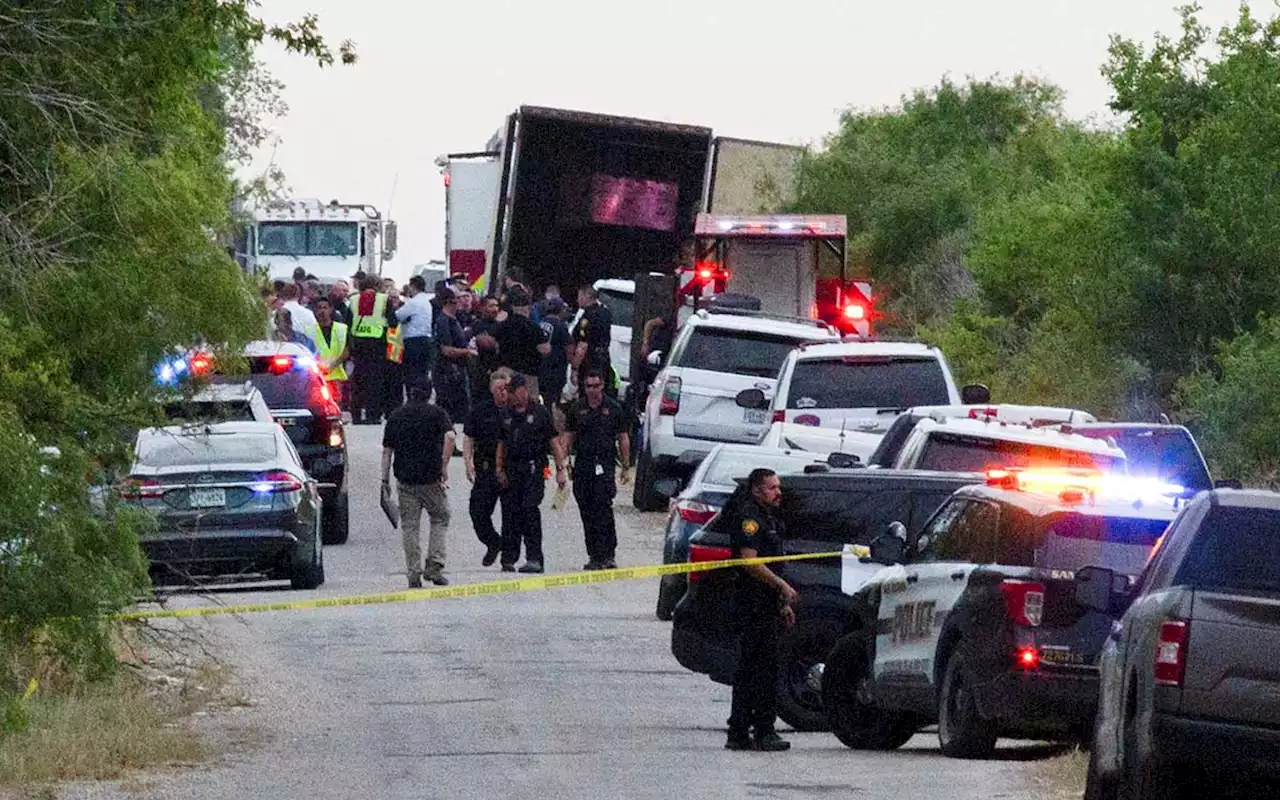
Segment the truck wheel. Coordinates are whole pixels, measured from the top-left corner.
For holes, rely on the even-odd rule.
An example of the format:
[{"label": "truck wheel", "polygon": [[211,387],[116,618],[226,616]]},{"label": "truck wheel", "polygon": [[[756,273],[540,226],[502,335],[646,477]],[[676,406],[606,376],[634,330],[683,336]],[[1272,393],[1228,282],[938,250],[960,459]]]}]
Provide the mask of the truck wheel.
[{"label": "truck wheel", "polygon": [[916,729],[916,723],[908,716],[883,712],[876,707],[867,690],[869,671],[867,663],[865,639],[859,633],[843,636],[828,655],[822,677],[822,693],[823,705],[831,730],[844,745],[852,749],[879,750],[891,750],[899,748],[912,738]]},{"label": "truck wheel", "polygon": [[311,557],[300,563],[295,560],[290,577],[291,587],[296,590],[315,590],[325,582],[325,572],[323,556],[323,542],[319,524],[317,524],[314,539],[314,545]]},{"label": "truck wheel", "polygon": [[347,543],[349,536],[349,504],[347,491],[343,490],[335,499],[333,503],[322,507],[322,528],[323,544],[328,545],[341,545]]},{"label": "truck wheel", "polygon": [[941,691],[938,728],[941,751],[948,757],[968,759],[979,759],[988,757],[994,750],[997,739],[997,731],[992,722],[981,716],[972,689],[973,683],[961,651],[963,646],[958,645],[949,657],[945,670]]},{"label": "truck wheel", "polygon": [[675,607],[683,595],[688,585],[680,576],[667,575],[661,576],[656,611],[657,618],[662,621],[671,621]]},{"label": "truck wheel", "polygon": [[841,623],[833,617],[819,616],[800,620],[792,627],[783,633],[778,647],[778,662],[779,678],[777,704],[779,717],[797,731],[827,731],[829,725],[822,701],[822,678],[827,657],[843,631]]},{"label": "truck wheel", "polygon": [[661,476],[647,449],[641,452],[638,460],[634,482],[633,506],[643,512],[663,511],[666,507],[666,498],[654,491],[654,484]]}]

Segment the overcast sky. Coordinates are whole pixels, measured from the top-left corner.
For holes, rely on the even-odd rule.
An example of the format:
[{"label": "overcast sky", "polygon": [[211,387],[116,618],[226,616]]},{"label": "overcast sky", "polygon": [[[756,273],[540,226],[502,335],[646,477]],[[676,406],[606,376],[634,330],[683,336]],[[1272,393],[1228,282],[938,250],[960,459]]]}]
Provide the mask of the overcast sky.
[{"label": "overcast sky", "polygon": [[[373,204],[400,222],[400,252],[385,271],[403,278],[412,265],[443,256],[443,183],[433,160],[442,153],[481,150],[509,112],[525,103],[710,126],[719,135],[802,144],[815,142],[834,127],[841,108],[894,105],[904,93],[953,77],[1029,74],[1061,85],[1072,117],[1107,117],[1108,89],[1099,72],[1111,33],[1148,41],[1156,31],[1177,32],[1176,0],[844,0],[399,0],[263,0],[264,12],[271,21],[286,21],[314,11],[331,42],[351,37],[359,49],[358,65],[325,69],[269,46],[261,52],[271,71],[287,85],[288,117],[273,124],[279,138],[274,157],[297,195]],[[1204,20],[1216,26],[1235,18],[1238,0],[1202,0]],[[1254,0],[1259,15],[1272,13],[1269,0]],[[255,168],[266,166],[273,149],[269,144]]]}]

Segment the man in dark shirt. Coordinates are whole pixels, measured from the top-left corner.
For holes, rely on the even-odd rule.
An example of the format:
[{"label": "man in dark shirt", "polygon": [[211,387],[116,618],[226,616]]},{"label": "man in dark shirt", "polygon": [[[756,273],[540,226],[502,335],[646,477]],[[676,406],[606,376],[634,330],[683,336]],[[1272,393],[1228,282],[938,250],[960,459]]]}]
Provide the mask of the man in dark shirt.
[{"label": "man in dark shirt", "polygon": [[[573,361],[575,376],[579,377],[590,369],[598,370],[607,377],[611,375],[611,363],[609,350],[611,341],[612,316],[608,308],[598,303],[598,293],[592,286],[583,286],[578,291],[578,301],[582,314],[573,332],[573,338],[576,343],[576,350]],[[606,392],[616,397],[616,390],[612,386],[612,381],[606,381]],[[579,382],[579,394],[583,391]]]},{"label": "man in dark shirt", "polygon": [[505,368],[498,368],[491,376],[488,394],[474,401],[464,428],[465,437],[463,450],[467,479],[473,484],[469,502],[469,512],[476,535],[486,548],[481,566],[493,566],[502,549],[502,539],[492,521],[493,512],[498,504],[501,492],[496,473],[496,453],[502,428],[502,416],[508,404],[508,383],[513,374]]},{"label": "man in dark shirt", "polygon": [[557,297],[546,301],[539,326],[549,347],[549,352],[543,357],[539,371],[539,388],[545,405],[552,406],[560,401],[568,378],[567,372],[573,343],[564,319],[567,312],[567,305]]},{"label": "man in dark shirt", "polygon": [[434,335],[438,351],[434,374],[438,403],[452,418],[461,422],[466,419],[469,403],[468,378],[468,363],[475,353],[469,349],[463,329],[457,320],[457,302],[452,290],[443,289],[437,297],[441,303],[440,312],[434,319]]},{"label": "man in dark shirt", "polygon": [[[758,564],[742,567],[736,583],[741,636],[741,656],[734,678],[726,749],[780,751],[791,746],[774,731],[776,719],[777,646],[782,626],[794,624],[794,606],[799,597],[792,587],[767,565]],[[726,507],[726,523],[731,533],[733,558],[747,559],[782,555],[781,523],[777,515],[782,496],[779,476],[772,470],[760,468],[752,471],[748,477],[745,496],[733,499]]]},{"label": "man in dark shirt", "polygon": [[566,486],[565,458],[549,411],[543,406],[532,401],[529,388],[523,375],[516,373],[508,382],[509,408],[504,416],[497,451],[497,478],[503,491],[502,570],[515,571],[522,541],[525,549],[525,563],[518,570],[525,573],[543,573],[544,568],[540,506],[545,491],[543,470],[547,465],[547,451],[551,450],[555,458],[557,486]]},{"label": "man in dark shirt", "polygon": [[529,295],[520,287],[514,287],[507,295],[513,309],[506,319],[498,325],[493,334],[497,345],[497,354],[500,365],[522,375],[528,385],[531,398],[538,403],[539,396],[538,375],[543,357],[550,352],[550,345],[546,342],[541,328],[530,319],[531,303]]},{"label": "man in dark shirt", "polygon": [[565,419],[565,432],[574,460],[573,489],[583,524],[588,561],[584,570],[617,569],[615,558],[617,542],[613,503],[616,492],[615,470],[620,448],[623,466],[619,481],[625,485],[629,482],[629,469],[626,465],[630,463],[629,422],[620,404],[604,394],[605,381],[600,371],[592,369],[582,378],[585,396],[571,405]]},{"label": "man in dark shirt", "polygon": [[[447,491],[448,465],[454,450],[454,434],[450,418],[443,410],[429,403],[432,391],[431,380],[422,376],[416,376],[410,389],[409,403],[391,414],[384,429],[382,465],[382,484],[389,484],[393,465],[397,483],[403,545],[410,588],[421,588],[423,577],[437,585],[448,585],[444,575],[447,535],[450,519]],[[424,509],[428,513],[430,528],[426,563],[422,561],[420,534],[421,513]]]}]

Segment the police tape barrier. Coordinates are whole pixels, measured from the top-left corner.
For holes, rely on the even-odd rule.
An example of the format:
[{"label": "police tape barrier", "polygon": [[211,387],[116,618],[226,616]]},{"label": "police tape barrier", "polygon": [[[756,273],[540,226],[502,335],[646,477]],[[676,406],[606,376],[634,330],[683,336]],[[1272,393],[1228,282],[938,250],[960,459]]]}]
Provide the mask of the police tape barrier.
[{"label": "police tape barrier", "polygon": [[[118,620],[134,620],[232,615],[285,611],[416,602],[439,599],[486,596],[588,585],[695,572],[702,572],[751,565],[839,557],[843,554],[838,551],[743,559],[692,562],[548,575],[454,586],[404,590],[396,592],[263,603],[206,606],[172,610],[165,609],[132,611],[115,615]],[[861,556],[869,554],[866,547],[856,546],[851,548],[851,554]]]}]

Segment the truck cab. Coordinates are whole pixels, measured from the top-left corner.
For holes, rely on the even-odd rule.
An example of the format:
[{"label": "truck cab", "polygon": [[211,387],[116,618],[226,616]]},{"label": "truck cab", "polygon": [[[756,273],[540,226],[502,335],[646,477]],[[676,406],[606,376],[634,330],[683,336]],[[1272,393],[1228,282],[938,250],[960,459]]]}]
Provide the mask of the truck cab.
[{"label": "truck cab", "polygon": [[382,261],[394,258],[397,246],[397,228],[395,223],[384,219],[379,210],[368,204],[344,204],[335,199],[327,203],[314,199],[288,199],[250,210],[251,220],[246,229],[242,265],[249,272],[264,271],[272,279],[290,279],[295,269],[300,267],[310,274],[332,278],[349,276],[359,271],[372,275],[381,274]]}]

